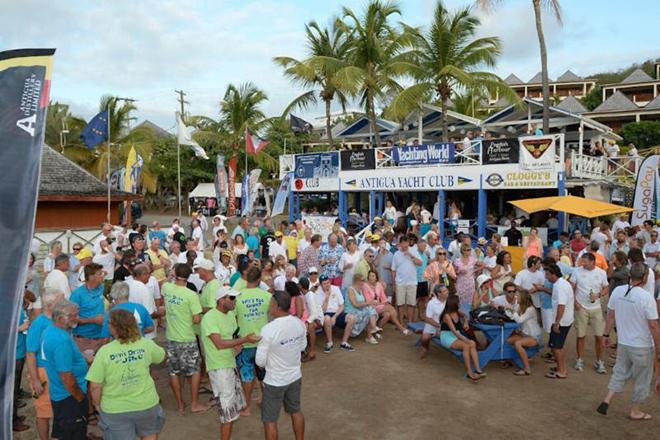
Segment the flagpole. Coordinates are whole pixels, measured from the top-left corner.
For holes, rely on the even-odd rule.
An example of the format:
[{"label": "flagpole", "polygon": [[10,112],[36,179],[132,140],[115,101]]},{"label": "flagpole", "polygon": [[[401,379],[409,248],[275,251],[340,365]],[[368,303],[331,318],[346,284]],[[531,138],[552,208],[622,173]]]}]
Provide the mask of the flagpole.
[{"label": "flagpole", "polygon": [[284,138],[284,155],[286,155],[286,152],[287,140],[288,139]]},{"label": "flagpole", "polygon": [[111,166],[111,142],[110,119],[110,101],[108,101],[107,110],[107,131],[108,137],[107,144],[108,148],[107,155],[107,222],[111,224],[111,184],[110,180]]},{"label": "flagpole", "polygon": [[245,176],[247,176],[248,170],[248,158],[247,143],[248,129],[247,126],[244,134],[245,138]]},{"label": "flagpole", "polygon": [[180,146],[179,137],[177,134],[177,175],[178,187],[177,194],[178,210],[178,214],[179,220],[181,217],[181,181],[180,154]]}]

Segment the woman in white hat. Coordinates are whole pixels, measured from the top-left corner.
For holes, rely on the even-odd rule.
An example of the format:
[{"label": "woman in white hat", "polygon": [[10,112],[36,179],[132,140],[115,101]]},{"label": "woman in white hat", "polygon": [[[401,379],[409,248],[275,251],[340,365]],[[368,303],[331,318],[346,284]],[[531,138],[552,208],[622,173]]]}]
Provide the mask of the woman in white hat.
[{"label": "woman in white hat", "polygon": [[492,278],[488,275],[482,274],[477,277],[477,289],[474,294],[472,304],[473,309],[488,305],[496,295],[495,294],[492,287]]}]

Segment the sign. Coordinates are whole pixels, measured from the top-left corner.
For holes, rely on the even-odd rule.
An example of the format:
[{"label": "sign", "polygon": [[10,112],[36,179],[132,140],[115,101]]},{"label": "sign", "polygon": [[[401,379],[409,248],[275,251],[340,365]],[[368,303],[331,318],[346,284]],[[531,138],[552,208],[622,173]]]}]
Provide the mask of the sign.
[{"label": "sign", "polygon": [[237,160],[235,156],[231,157],[228,163],[228,200],[227,215],[230,216],[234,215],[236,210],[236,182],[237,164]]},{"label": "sign", "polygon": [[322,153],[316,153],[300,154],[295,156],[295,177],[300,179],[323,178],[334,178],[338,176],[339,170],[339,156],[338,152],[326,152]]},{"label": "sign", "polygon": [[340,152],[341,164],[341,170],[370,170],[375,169],[375,149],[363,149],[361,150],[345,150]]},{"label": "sign", "polygon": [[270,214],[271,217],[281,214],[284,210],[285,205],[289,191],[291,190],[290,186],[293,179],[293,173],[291,172],[286,174],[282,180],[280,186],[276,195],[272,210]]},{"label": "sign", "polygon": [[486,189],[523,189],[546,188],[556,188],[558,185],[558,176],[557,172],[553,170],[547,171],[530,171],[522,170],[518,164],[510,164],[497,167],[497,172],[484,173],[483,178],[483,187]]},{"label": "sign", "polygon": [[455,159],[455,144],[451,143],[440,143],[442,144],[421,145],[399,146],[392,147],[392,161],[399,166],[427,165],[438,164],[445,164],[454,163]]},{"label": "sign", "polygon": [[470,221],[468,220],[464,220],[461,219],[457,220],[457,226],[456,230],[458,233],[469,234],[470,232]]},{"label": "sign", "polygon": [[498,139],[482,140],[483,162],[484,165],[518,163],[519,161],[519,143],[517,138],[512,139]]},{"label": "sign", "polygon": [[554,137],[540,136],[527,136],[519,138],[520,148],[519,146],[520,155],[519,162],[522,169],[531,171],[544,170],[554,170],[555,154],[555,141]]},{"label": "sign", "polygon": [[660,194],[655,193],[658,179],[658,167],[660,160],[660,155],[651,155],[644,159],[639,168],[635,189],[633,205],[634,210],[631,221],[631,226],[641,225],[646,220],[653,220],[655,213],[654,204],[658,204],[657,199]]},{"label": "sign", "polygon": [[283,154],[279,156],[279,177],[281,181],[287,174],[294,171],[295,161],[295,154]]},{"label": "sign", "polygon": [[476,166],[472,167],[396,167],[367,171],[341,171],[341,190],[346,191],[418,191],[446,189],[451,190],[472,190],[479,189],[481,173],[481,167]]},{"label": "sign", "polygon": [[227,174],[225,168],[225,156],[222,154],[218,154],[216,162],[216,174],[214,183],[216,192],[216,197],[218,204],[218,211],[222,213],[226,212],[227,208]]},{"label": "sign", "polygon": [[307,226],[311,228],[314,234],[320,234],[322,238],[322,242],[327,242],[328,236],[332,233],[332,229],[338,217],[334,216],[303,215],[302,215],[301,220],[302,218],[303,225]]}]

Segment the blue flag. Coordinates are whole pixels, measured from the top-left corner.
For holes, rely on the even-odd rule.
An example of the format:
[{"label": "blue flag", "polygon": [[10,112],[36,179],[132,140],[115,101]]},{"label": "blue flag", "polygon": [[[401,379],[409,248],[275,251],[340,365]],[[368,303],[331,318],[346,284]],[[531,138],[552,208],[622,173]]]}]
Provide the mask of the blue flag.
[{"label": "blue flag", "polygon": [[88,148],[92,149],[100,143],[108,139],[108,111],[106,110],[96,115],[86,126],[83,130],[80,137],[87,146]]}]

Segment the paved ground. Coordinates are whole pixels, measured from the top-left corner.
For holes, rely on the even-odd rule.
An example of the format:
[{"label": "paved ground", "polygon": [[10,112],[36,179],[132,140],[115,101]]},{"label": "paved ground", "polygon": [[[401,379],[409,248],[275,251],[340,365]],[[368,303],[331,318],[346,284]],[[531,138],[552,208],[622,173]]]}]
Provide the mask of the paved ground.
[{"label": "paved ground", "polygon": [[[608,378],[588,369],[581,373],[571,370],[567,380],[551,380],[543,378],[546,366],[540,359],[534,360],[532,377],[516,377],[495,363],[486,368],[488,377],[475,385],[463,378],[463,366],[446,352],[434,349],[426,360],[418,360],[413,336],[404,337],[388,327],[381,345],[373,346],[355,340],[356,352],[348,353],[336,350],[329,355],[319,354],[317,360],[303,366],[303,409],[306,419],[307,439],[432,439],[441,438],[481,439],[520,438],[552,439],[619,439],[623,434],[631,438],[656,438],[660,428],[660,397],[653,395],[645,408],[656,418],[648,422],[631,422],[626,419],[630,388],[613,405],[606,419],[594,411],[605,391]],[[219,425],[214,410],[201,414],[178,416],[163,366],[159,366],[157,384],[167,416],[167,421],[161,438],[167,440],[217,438]],[[255,407],[252,417],[240,419],[235,426],[234,439],[262,438],[262,426],[259,419],[259,410]],[[293,438],[288,417],[283,414],[279,422],[281,439]],[[33,430],[15,436],[19,440],[35,439],[36,435]],[[590,353],[586,360],[588,365],[593,361]]]}]

